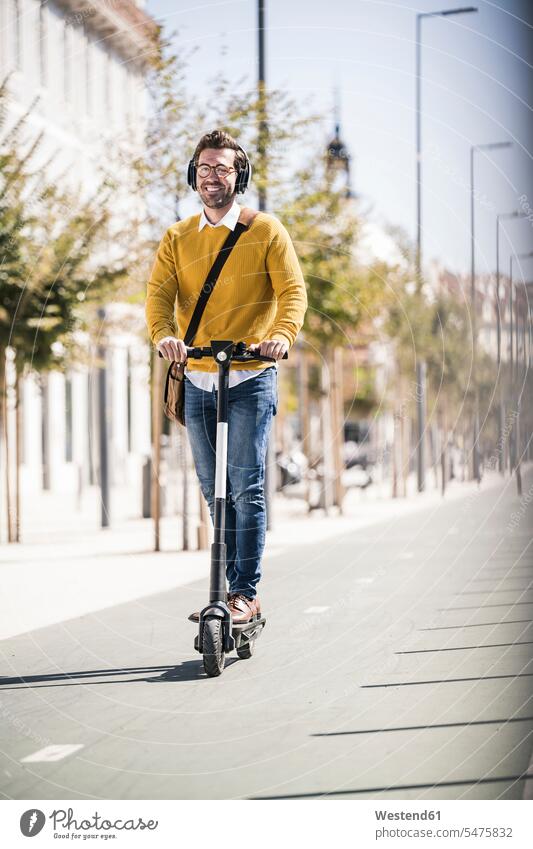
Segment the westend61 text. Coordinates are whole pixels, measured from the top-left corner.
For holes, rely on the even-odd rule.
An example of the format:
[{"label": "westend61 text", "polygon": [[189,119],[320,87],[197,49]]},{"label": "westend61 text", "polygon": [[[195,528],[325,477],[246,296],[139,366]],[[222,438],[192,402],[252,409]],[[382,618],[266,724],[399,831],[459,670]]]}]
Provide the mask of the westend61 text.
[{"label": "westend61 text", "polygon": [[89,818],[85,818],[77,820],[74,817],[73,809],[69,807],[68,811],[61,809],[54,810],[50,816],[50,818],[53,822],[54,831],[59,828],[76,831],[119,831],[126,830],[130,831],[141,830],[155,830],[158,826],[158,820],[149,820],[146,822],[140,817],[128,819],[118,819],[114,821],[102,817],[96,812]]},{"label": "westend61 text", "polygon": [[375,810],[376,819],[381,820],[440,820],[440,810],[436,811],[426,810],[419,812],[402,811],[396,812],[391,812],[379,810]]}]

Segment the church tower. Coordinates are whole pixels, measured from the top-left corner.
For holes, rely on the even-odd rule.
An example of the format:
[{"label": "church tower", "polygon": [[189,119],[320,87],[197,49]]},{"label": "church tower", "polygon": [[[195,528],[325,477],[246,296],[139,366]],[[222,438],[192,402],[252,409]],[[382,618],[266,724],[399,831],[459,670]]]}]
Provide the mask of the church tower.
[{"label": "church tower", "polygon": [[335,132],[334,136],[328,144],[326,152],[326,163],[327,171],[331,176],[333,187],[337,190],[343,189],[347,199],[352,199],[356,197],[351,184],[351,157],[346,146],[341,138],[340,131],[340,110],[338,104],[338,96],[337,94],[335,108]]}]

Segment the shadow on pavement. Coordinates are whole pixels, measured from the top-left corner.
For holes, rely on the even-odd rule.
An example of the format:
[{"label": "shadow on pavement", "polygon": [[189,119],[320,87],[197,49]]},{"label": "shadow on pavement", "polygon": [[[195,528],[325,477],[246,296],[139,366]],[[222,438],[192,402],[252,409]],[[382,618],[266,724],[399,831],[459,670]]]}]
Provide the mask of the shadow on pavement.
[{"label": "shadow on pavement", "polygon": [[430,783],[381,786],[328,791],[322,791],[271,796],[252,796],[246,798],[254,800],[297,799],[319,797],[336,797],[363,794],[376,794],[412,790],[424,790],[451,787],[484,785],[501,782],[511,782],[511,786],[518,781],[525,781],[530,777],[528,772],[497,777],[486,777]]},{"label": "shadow on pavement", "polygon": [[446,647],[431,649],[424,649],[401,651],[394,652],[394,654],[401,655],[411,654],[430,653],[453,651],[461,651],[487,648],[504,647],[533,644],[533,641],[529,640],[525,641],[517,641],[512,642],[492,644],[480,644],[467,646],[451,647]]},{"label": "shadow on pavement", "polygon": [[503,620],[479,623],[470,623],[461,625],[439,626],[435,626],[417,629],[423,631],[448,630],[460,630],[464,628],[482,627],[489,626],[507,624],[529,623],[533,625],[532,621],[528,619],[524,619],[520,620]]},{"label": "shadow on pavement", "polygon": [[383,733],[387,732],[427,730],[441,728],[465,727],[494,724],[503,725],[513,722],[533,722],[533,716],[527,716],[525,717],[516,717],[500,719],[482,720],[421,725],[415,726],[387,727],[374,728],[368,729],[313,733],[311,737],[326,737],[350,735]]},{"label": "shadow on pavement", "polygon": [[[186,661],[176,666],[167,665],[138,667],[123,667],[112,669],[103,669],[87,671],[41,674],[10,677],[0,677],[0,689],[4,690],[15,689],[27,689],[36,687],[69,686],[88,684],[108,684],[141,682],[158,683],[203,680],[207,680],[200,657],[199,659]],[[236,657],[226,661],[226,668],[239,661]],[[125,679],[119,677],[126,675],[139,675],[144,676]],[[160,673],[152,677],[149,673]]]},{"label": "shadow on pavement", "polygon": [[[403,681],[360,685],[362,689],[381,688],[407,686],[414,686],[421,685],[480,681],[506,679],[516,679],[524,677],[533,677],[533,673],[521,673],[465,677],[461,678],[453,678],[413,681]],[[526,665],[529,666],[529,661]]]}]

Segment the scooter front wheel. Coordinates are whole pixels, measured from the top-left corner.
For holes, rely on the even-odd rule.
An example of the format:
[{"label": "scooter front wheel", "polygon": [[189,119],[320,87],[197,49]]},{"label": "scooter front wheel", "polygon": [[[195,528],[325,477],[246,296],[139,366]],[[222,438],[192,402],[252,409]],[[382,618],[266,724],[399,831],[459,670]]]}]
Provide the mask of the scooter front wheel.
[{"label": "scooter front wheel", "polygon": [[215,677],[220,675],[223,671],[225,662],[224,641],[223,627],[222,620],[218,618],[211,618],[204,621],[202,638],[203,650],[203,661],[204,669],[208,677]]}]

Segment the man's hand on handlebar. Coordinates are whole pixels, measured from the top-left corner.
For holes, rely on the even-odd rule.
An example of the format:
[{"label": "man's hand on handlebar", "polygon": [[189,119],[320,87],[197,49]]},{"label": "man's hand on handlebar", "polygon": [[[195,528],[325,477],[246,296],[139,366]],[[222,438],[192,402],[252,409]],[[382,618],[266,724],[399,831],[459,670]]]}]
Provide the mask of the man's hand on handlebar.
[{"label": "man's hand on handlebar", "polygon": [[261,355],[270,357],[276,360],[281,359],[288,351],[289,347],[289,343],[277,339],[265,340],[258,344],[253,344],[249,345],[249,350],[258,351]]},{"label": "man's hand on handlebar", "polygon": [[187,350],[184,341],[172,336],[168,336],[160,340],[157,344],[156,348],[163,357],[165,359],[180,363],[185,363],[187,360]]},{"label": "man's hand on handlebar", "polygon": [[[246,348],[245,342],[235,343],[233,354],[231,359],[236,362],[246,362],[256,360],[260,360],[272,362],[288,357],[288,343],[280,340],[265,340],[261,343],[253,344]],[[184,341],[168,335],[155,345],[160,357],[178,363],[186,363],[189,358],[199,359],[213,355],[211,346],[186,348]]]}]

